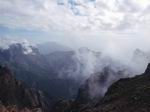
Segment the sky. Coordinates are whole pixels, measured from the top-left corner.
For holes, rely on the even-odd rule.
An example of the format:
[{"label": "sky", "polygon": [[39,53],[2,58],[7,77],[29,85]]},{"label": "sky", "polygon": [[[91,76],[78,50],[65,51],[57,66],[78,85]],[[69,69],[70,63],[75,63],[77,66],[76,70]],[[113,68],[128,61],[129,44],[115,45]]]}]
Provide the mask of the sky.
[{"label": "sky", "polygon": [[150,0],[0,0],[0,38],[4,38],[21,39],[26,39],[32,42],[39,43],[49,41],[56,41],[73,47],[80,46],[88,46],[94,49],[104,49],[104,47],[106,52],[110,48],[113,54],[117,53],[117,51],[121,51],[121,49],[126,48],[125,50],[127,51],[132,48],[139,47],[144,49],[150,47],[150,39],[149,35],[150,27]]}]

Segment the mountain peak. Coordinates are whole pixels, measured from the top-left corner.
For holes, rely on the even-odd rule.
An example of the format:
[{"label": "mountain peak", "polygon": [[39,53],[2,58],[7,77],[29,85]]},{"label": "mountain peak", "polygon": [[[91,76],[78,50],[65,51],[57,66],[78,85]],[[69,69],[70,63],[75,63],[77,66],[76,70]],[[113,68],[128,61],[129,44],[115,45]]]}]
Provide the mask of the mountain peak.
[{"label": "mountain peak", "polygon": [[32,44],[27,40],[26,39],[22,40],[15,41],[7,38],[0,38],[0,48],[4,50],[5,49],[13,48],[14,49],[21,50],[23,54],[27,55],[28,54],[32,54],[32,55],[37,53],[33,51],[35,51],[35,45]]},{"label": "mountain peak", "polygon": [[34,55],[38,53],[38,52],[37,48],[29,44],[21,43],[14,43],[16,44],[12,44],[9,46],[9,50],[13,50],[12,51],[20,53],[26,55],[30,54]]},{"label": "mountain peak", "polygon": [[148,63],[147,67],[144,74],[148,74],[146,75],[150,74],[150,63]]},{"label": "mountain peak", "polygon": [[23,48],[23,53],[26,54],[35,54],[35,51],[34,53],[33,48],[36,46],[31,45],[31,43],[26,40],[24,40],[21,44]]}]

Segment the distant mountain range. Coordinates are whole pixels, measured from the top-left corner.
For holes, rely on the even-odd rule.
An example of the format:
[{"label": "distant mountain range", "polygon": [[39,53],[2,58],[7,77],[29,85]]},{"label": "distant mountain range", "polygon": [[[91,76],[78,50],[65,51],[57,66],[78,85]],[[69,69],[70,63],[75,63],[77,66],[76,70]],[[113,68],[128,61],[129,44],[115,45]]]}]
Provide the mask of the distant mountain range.
[{"label": "distant mountain range", "polygon": [[[59,78],[59,73],[63,66],[61,66],[61,65],[70,66],[71,62],[68,62],[68,65],[65,63],[63,62],[67,62],[64,60],[71,61],[71,56],[69,52],[68,53],[60,54],[63,56],[55,55],[55,60],[52,58],[54,58],[53,55],[55,54],[47,55],[42,55],[36,47],[30,46],[29,46],[32,52],[28,52],[27,54],[26,50],[23,45],[19,43],[15,43],[15,44],[10,45],[8,49],[0,49],[0,62],[2,65],[6,65],[10,67],[11,68],[18,79],[23,81],[27,83],[29,86],[37,88],[47,92],[50,96],[55,97],[61,97],[59,96],[66,97],[70,97],[69,92],[71,92],[71,90],[75,90],[77,89],[72,89],[78,85],[73,81],[69,80],[71,79]],[[60,62],[57,61],[61,60],[60,61]]]},{"label": "distant mountain range", "polygon": [[[1,68],[6,65],[12,72],[12,73],[16,79],[12,78],[14,80],[19,80],[25,83],[28,88],[33,88],[37,91],[42,91],[45,95],[46,98],[51,99],[46,102],[50,102],[53,108],[54,112],[60,112],[60,106],[64,111],[64,104],[65,106],[65,110],[76,111],[82,111],[83,108],[93,109],[93,106],[99,105],[100,101],[105,97],[105,92],[107,95],[107,91],[110,86],[121,78],[132,77],[136,75],[132,73],[132,68],[129,66],[121,63],[116,60],[114,60],[110,57],[104,57],[101,52],[96,52],[85,47],[81,48],[77,50],[73,50],[67,47],[54,43],[49,43],[41,45],[33,45],[26,41],[18,42],[14,41],[9,43],[7,40],[3,40],[3,46],[1,43],[0,52],[0,62]],[[149,62],[149,54],[138,49],[134,52],[132,61],[137,65],[142,62],[141,66],[142,66]],[[17,105],[18,99],[13,96],[15,100],[11,100]],[[9,106],[4,103],[1,104],[6,108]],[[38,93],[36,91],[33,97]],[[60,98],[61,102],[57,102]],[[10,99],[5,101],[11,101]],[[17,93],[12,93],[13,95]],[[11,90],[15,92],[17,91]],[[21,95],[19,92],[19,96]]]},{"label": "distant mountain range", "polygon": [[[38,47],[32,45],[28,42],[26,41],[22,41],[24,42],[16,43],[18,42],[12,43],[7,45],[7,48],[2,48],[1,46],[0,53],[0,64],[9,66],[15,74],[16,78],[25,82],[31,87],[33,87],[43,91],[47,92],[47,94],[55,99],[62,97],[67,98],[72,98],[76,96],[78,89],[82,83],[83,84],[87,79],[94,77],[93,78],[98,76],[94,75],[91,74],[98,74],[100,73],[100,77],[102,77],[100,72],[104,71],[107,66],[110,66],[112,70],[116,73],[120,71],[128,71],[126,66],[112,60],[111,58],[107,57],[102,57],[100,52],[96,52],[89,49],[85,47],[79,49],[75,51],[72,50],[68,51],[51,51],[51,53],[45,54],[44,54],[40,52]],[[108,78],[111,76],[115,78],[108,79],[107,78],[105,83],[104,81],[104,86],[106,85],[106,91],[108,87],[113,81],[113,80],[117,80],[119,78],[124,77],[123,75],[119,76],[115,76],[112,72]]]},{"label": "distant mountain range", "polygon": [[[0,48],[0,64],[2,65],[6,65],[11,68],[11,69],[14,73],[16,78],[25,82],[28,86],[33,87],[46,92],[48,95],[55,99],[62,97],[67,98],[73,98],[77,93],[77,91],[81,83],[83,83],[83,78],[85,77],[79,78],[79,76],[82,76],[82,74],[86,74],[86,72],[84,73],[85,69],[87,68],[86,61],[82,59],[84,59],[84,55],[88,56],[89,55],[90,56],[94,54],[94,55],[97,59],[99,54],[86,48],[79,49],[77,52],[78,52],[78,56],[76,55],[76,51],[57,51],[47,54],[42,54],[36,46],[33,46],[26,42],[22,42],[24,43],[13,43],[8,45],[7,48]],[[78,75],[78,80],[74,79]]]}]

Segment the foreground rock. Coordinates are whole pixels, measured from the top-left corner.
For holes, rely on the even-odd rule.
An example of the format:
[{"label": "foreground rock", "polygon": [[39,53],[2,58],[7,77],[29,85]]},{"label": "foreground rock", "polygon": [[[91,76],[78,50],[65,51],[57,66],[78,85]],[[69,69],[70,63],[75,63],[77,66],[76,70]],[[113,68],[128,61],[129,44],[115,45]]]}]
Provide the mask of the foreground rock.
[{"label": "foreground rock", "polygon": [[106,94],[102,100],[100,102],[90,109],[86,109],[82,112],[150,112],[150,63],[145,71],[146,72],[133,78],[120,79],[120,80],[113,84],[108,90]]},{"label": "foreground rock", "polygon": [[7,67],[1,66],[0,67],[0,112],[48,112],[48,104],[49,106],[48,98],[45,97],[41,91],[38,91],[34,89],[30,89],[25,86],[22,82],[16,80],[13,76],[11,72]]},{"label": "foreground rock", "polygon": [[[108,90],[102,99],[98,99],[100,100],[96,103],[93,101],[92,100],[86,104],[81,103],[80,106],[78,103],[76,107],[76,101],[69,103],[71,104],[64,105],[67,103],[58,103],[61,104],[61,110],[58,106],[57,111],[59,108],[59,111],[57,112],[150,112],[150,64],[149,64],[146,70],[143,74],[135,76],[134,78],[127,78],[121,79],[110,86]],[[86,97],[85,95],[84,97]],[[65,108],[62,108],[63,107]]]}]

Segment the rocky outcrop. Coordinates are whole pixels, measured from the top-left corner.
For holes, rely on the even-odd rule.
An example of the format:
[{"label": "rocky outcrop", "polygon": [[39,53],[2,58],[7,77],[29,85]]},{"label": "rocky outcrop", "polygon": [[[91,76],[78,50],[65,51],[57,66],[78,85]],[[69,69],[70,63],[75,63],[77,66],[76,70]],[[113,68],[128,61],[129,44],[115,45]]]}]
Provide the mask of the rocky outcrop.
[{"label": "rocky outcrop", "polygon": [[149,64],[144,74],[138,75],[133,78],[129,78],[121,79],[112,85],[108,90],[104,97],[101,101],[91,108],[86,109],[80,112],[150,112],[150,76],[150,64]]},{"label": "rocky outcrop", "polygon": [[0,66],[0,110],[1,110],[0,112],[34,112],[48,112],[48,104],[49,106],[48,97],[47,99],[41,91],[34,90],[36,89],[31,89],[25,86],[22,82],[15,79],[12,73],[9,68],[8,68],[4,66]]},{"label": "rocky outcrop", "polygon": [[146,69],[144,74],[150,75],[150,62],[147,67],[147,69]]},{"label": "rocky outcrop", "polygon": [[[80,102],[76,103],[76,101],[70,103],[68,107],[66,107],[65,103],[58,103],[62,105],[60,106],[65,108],[56,108],[59,109],[59,112],[150,112],[150,64],[148,64],[147,68],[143,74],[135,76],[136,77],[130,78],[124,78],[119,80],[111,85],[108,89],[108,90],[102,99],[96,99],[99,100],[99,101],[95,103],[94,100],[89,101],[91,102],[85,103],[80,103]],[[85,95],[87,94],[83,94]],[[83,96],[85,97],[87,96]],[[82,102],[84,101],[80,101]]]},{"label": "rocky outcrop", "polygon": [[108,67],[104,67],[101,72],[96,73],[91,75],[91,77],[89,77],[86,81],[79,89],[78,94],[75,100],[72,105],[72,109],[75,111],[79,111],[83,109],[81,108],[91,107],[97,104],[98,101],[102,99],[107,91],[108,87],[113,83],[118,80],[122,77],[125,77],[129,75],[123,70],[124,69],[116,71],[110,66],[106,66]]},{"label": "rocky outcrop", "polygon": [[[57,102],[57,105],[55,105],[54,112],[59,110],[59,112],[67,112],[71,111],[75,112],[79,112],[88,108],[88,109],[94,107],[104,96],[107,91],[108,87],[113,83],[118,80],[122,77],[124,77],[128,76],[124,69],[120,70],[115,70],[110,66],[106,66],[108,67],[104,67],[101,71],[91,75],[80,87],[78,91],[78,93],[76,99],[68,104],[68,102],[67,101],[63,100],[64,101]],[[66,102],[67,102],[67,106],[66,103]]]},{"label": "rocky outcrop", "polygon": [[29,108],[25,108],[19,109],[16,105],[10,106],[8,106],[0,105],[0,112],[44,112],[40,109],[42,108],[33,108],[35,109]]}]

